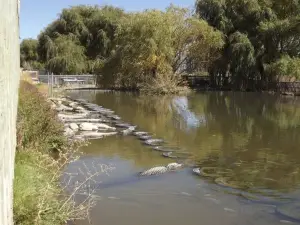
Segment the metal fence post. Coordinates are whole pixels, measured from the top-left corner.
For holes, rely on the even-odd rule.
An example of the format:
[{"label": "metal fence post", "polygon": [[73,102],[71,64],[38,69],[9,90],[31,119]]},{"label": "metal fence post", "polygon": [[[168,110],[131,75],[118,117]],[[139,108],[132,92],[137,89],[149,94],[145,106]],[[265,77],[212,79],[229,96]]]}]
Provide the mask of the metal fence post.
[{"label": "metal fence post", "polygon": [[50,97],[50,81],[49,72],[47,72],[47,79],[48,93],[48,97]]},{"label": "metal fence post", "polygon": [[53,72],[51,75],[51,97],[53,97]]}]

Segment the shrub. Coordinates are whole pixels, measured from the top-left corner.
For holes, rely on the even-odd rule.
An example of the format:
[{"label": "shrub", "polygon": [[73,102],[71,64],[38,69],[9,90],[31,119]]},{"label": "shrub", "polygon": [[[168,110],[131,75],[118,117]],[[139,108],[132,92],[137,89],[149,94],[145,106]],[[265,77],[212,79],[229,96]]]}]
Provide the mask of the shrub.
[{"label": "shrub", "polygon": [[278,60],[270,64],[266,65],[266,73],[270,78],[271,79],[281,80],[285,79],[292,80],[299,80],[300,78],[300,58],[297,57],[293,58],[287,55],[286,55],[284,56],[283,56]]},{"label": "shrub", "polygon": [[25,81],[21,81],[19,92],[19,101],[17,121],[17,146],[18,150],[22,149],[33,148],[39,151],[45,152],[49,152],[49,150],[59,150],[62,146],[66,144],[66,140],[63,135],[63,126],[57,119],[55,112],[51,108],[45,97],[41,94],[35,86]]}]

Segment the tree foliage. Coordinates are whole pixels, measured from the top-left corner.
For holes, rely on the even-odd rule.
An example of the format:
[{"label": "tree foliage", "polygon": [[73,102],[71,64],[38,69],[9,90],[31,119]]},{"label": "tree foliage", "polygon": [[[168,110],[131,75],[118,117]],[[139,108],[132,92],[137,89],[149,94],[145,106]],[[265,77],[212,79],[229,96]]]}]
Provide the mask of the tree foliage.
[{"label": "tree foliage", "polygon": [[175,92],[177,87],[182,84],[181,79],[182,75],[206,73],[210,75],[212,85],[240,90],[263,88],[267,87],[266,83],[280,80],[280,76],[298,78],[298,71],[297,67],[300,56],[300,5],[298,0],[196,0],[196,14],[184,8],[179,8],[172,5],[164,11],[158,10],[148,10],[133,13],[125,12],[121,9],[110,6],[101,7],[80,5],[62,10],[58,18],[50,24],[42,31],[37,40],[24,40],[21,47],[21,61],[27,67],[37,67],[41,62],[51,72],[68,74],[73,73],[87,73],[98,74],[98,85],[112,88],[154,89],[160,92]]},{"label": "tree foliage", "polygon": [[220,56],[220,52],[224,44],[223,35],[220,31],[216,31],[208,23],[193,16],[189,10],[172,6],[164,11],[156,10],[148,10],[136,13],[126,13],[121,9],[108,6],[101,7],[80,5],[63,10],[57,19],[50,24],[41,32],[35,45],[37,60],[44,63],[47,70],[58,74],[85,73],[99,74],[98,84],[109,87],[147,89],[155,86],[158,92],[174,92],[181,81],[181,75],[207,70],[212,62]]},{"label": "tree foliage", "polygon": [[113,55],[107,59],[101,72],[103,76],[99,83],[109,87],[146,89],[149,90],[153,89],[157,92],[176,92],[176,88],[180,81],[180,75],[206,69],[210,62],[217,58],[219,52],[223,45],[223,41],[221,32],[216,31],[203,20],[199,20],[189,15],[188,10],[172,6],[165,11],[149,10],[142,12],[130,14],[127,18],[122,21],[116,34],[116,49]]},{"label": "tree foliage", "polygon": [[84,51],[85,51],[84,47],[80,45],[76,37],[69,35],[68,36],[62,35],[55,39],[53,43],[53,48],[49,48],[49,53],[52,57],[47,61],[46,68],[50,71],[57,74],[61,73],[64,74],[68,74],[83,73],[86,67],[85,62],[85,56]]},{"label": "tree foliage", "polygon": [[38,58],[39,59],[37,51],[38,41],[34,39],[25,39],[21,42],[20,47],[20,62],[22,67],[26,69],[40,69],[44,66],[42,64],[38,62]]},{"label": "tree foliage", "polygon": [[[299,61],[300,45],[300,28],[300,5],[298,0],[288,1],[290,0],[198,0],[196,4],[196,10],[199,17],[206,20],[210,25],[223,32],[226,36],[226,46],[224,50],[222,60],[220,60],[211,67],[211,75],[216,84],[222,85],[226,85],[226,80],[230,80],[229,84],[238,89],[245,89],[250,87],[246,84],[253,82],[261,85],[268,81],[276,80],[278,73],[269,74],[270,67],[283,63],[281,59],[284,55],[295,58],[294,62]],[[293,63],[287,63],[288,69],[285,70],[290,74],[282,73],[288,76],[294,76],[296,68]]]},{"label": "tree foliage", "polygon": [[121,9],[108,6],[103,7],[93,6],[88,6],[80,5],[63,10],[59,17],[45,28],[38,37],[38,43],[37,50],[41,60],[46,63],[46,68],[52,72],[69,74],[72,73],[82,74],[80,73],[94,73],[94,71],[97,67],[102,65],[101,61],[108,57],[113,49],[115,32],[119,22],[125,14]]},{"label": "tree foliage", "polygon": [[286,81],[292,81],[299,80],[300,78],[300,58],[296,57],[297,58],[292,58],[288,55],[284,55],[283,57],[278,60],[266,66],[266,74],[269,76],[274,76],[277,80]]}]

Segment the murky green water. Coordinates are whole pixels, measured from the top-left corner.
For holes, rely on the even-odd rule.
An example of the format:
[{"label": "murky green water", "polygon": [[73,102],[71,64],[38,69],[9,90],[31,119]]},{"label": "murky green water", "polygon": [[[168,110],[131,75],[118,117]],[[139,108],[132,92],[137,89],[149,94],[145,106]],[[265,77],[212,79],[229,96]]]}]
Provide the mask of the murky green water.
[{"label": "murky green water", "polygon": [[[173,173],[154,178],[136,179],[136,172],[158,165],[165,165],[173,160],[162,157],[160,153],[151,150],[133,136],[115,137],[92,141],[91,145],[84,148],[85,155],[80,160],[69,167],[68,171],[74,171],[83,166],[97,170],[95,164],[102,163],[116,167],[108,175],[103,174],[95,178],[98,184],[96,194],[102,197],[91,212],[92,224],[113,225],[141,224],[148,225],[182,225],[203,224],[207,225],[258,224],[278,224],[287,223],[293,219],[279,213],[288,210],[285,214],[299,219],[300,209],[296,207],[300,197],[300,99],[274,96],[255,93],[228,93],[214,92],[193,94],[187,97],[145,97],[132,94],[88,91],[70,92],[71,96],[86,99],[115,111],[124,121],[137,125],[139,130],[150,132],[156,137],[161,138],[171,145],[179,147],[184,151],[191,153],[190,161],[197,163],[208,175],[204,177],[195,176],[189,168]],[[86,220],[76,224],[88,224]]]}]

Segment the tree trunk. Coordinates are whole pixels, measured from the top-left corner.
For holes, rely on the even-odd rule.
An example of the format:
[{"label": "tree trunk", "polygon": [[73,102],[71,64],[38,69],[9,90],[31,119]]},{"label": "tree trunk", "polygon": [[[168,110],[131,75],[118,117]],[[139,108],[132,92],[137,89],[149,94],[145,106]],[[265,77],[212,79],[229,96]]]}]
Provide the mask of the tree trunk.
[{"label": "tree trunk", "polygon": [[16,143],[16,118],[17,114],[18,92],[20,72],[19,34],[19,0],[1,0],[0,3],[0,225],[13,225],[13,188],[14,166]]}]

